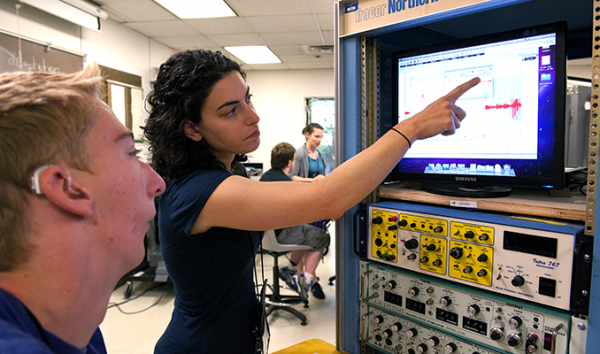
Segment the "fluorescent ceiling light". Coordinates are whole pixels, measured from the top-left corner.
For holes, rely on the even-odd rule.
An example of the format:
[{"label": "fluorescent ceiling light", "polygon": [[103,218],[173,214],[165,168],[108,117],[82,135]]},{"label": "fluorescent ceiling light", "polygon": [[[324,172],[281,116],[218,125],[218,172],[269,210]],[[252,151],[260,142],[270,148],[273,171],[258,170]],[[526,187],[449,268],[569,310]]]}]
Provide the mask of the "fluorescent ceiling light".
[{"label": "fluorescent ceiling light", "polygon": [[222,0],[154,0],[158,3],[178,17],[182,19],[214,18],[221,17],[233,17],[237,16],[229,6]]},{"label": "fluorescent ceiling light", "polygon": [[223,48],[247,64],[263,64],[282,63],[279,59],[268,47],[264,46],[233,46],[231,47],[225,47]]},{"label": "fluorescent ceiling light", "polygon": [[105,12],[84,2],[75,0],[66,0],[65,2],[57,0],[20,0],[23,2],[71,22],[92,29],[96,31],[100,31],[100,18],[106,19],[107,17]]}]

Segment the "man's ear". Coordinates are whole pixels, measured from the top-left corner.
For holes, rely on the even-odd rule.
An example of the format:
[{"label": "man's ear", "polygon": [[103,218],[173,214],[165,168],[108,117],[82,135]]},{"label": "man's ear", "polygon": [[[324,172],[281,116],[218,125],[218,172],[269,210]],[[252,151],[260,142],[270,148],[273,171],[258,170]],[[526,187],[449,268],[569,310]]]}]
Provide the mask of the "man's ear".
[{"label": "man's ear", "polygon": [[189,120],[186,120],[185,124],[184,125],[184,132],[187,137],[194,141],[198,142],[202,139],[202,135],[197,131],[196,126],[196,125]]},{"label": "man's ear", "polygon": [[90,191],[77,181],[73,179],[69,171],[58,165],[52,165],[43,171],[39,178],[41,191],[47,199],[58,207],[70,213],[81,216],[92,216],[92,209],[93,199]]}]

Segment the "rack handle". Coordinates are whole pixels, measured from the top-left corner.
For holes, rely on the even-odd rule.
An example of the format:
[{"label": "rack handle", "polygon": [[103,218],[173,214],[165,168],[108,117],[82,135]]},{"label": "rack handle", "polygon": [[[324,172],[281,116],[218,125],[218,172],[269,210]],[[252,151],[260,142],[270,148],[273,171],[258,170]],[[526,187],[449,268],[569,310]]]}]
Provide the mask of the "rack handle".
[{"label": "rack handle", "polygon": [[370,339],[370,338],[365,339],[364,336],[364,324],[365,320],[368,316],[372,314],[372,312],[368,312],[362,316],[361,320],[360,337],[361,342],[363,342]]},{"label": "rack handle", "polygon": [[364,297],[364,288],[365,278],[368,274],[372,272],[372,270],[368,270],[361,275],[360,286],[360,299],[361,301],[365,301],[368,300],[368,299]]},{"label": "rack handle", "polygon": [[561,323],[556,327],[555,327],[552,333],[551,350],[551,354],[556,354],[556,340],[558,333],[564,326],[564,325],[565,324]]}]

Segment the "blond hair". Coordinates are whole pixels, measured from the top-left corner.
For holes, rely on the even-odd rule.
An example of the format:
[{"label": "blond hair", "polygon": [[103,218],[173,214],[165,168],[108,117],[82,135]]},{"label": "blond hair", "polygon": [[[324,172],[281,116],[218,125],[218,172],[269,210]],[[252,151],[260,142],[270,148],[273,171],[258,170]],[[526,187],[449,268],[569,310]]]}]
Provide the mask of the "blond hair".
[{"label": "blond hair", "polygon": [[89,152],[83,138],[96,121],[95,110],[98,106],[94,102],[99,96],[101,77],[97,64],[91,63],[82,71],[71,74],[36,72],[13,72],[0,75],[0,272],[12,271],[20,264],[27,261],[31,248],[26,241],[30,226],[25,211],[28,193],[30,193],[29,177],[35,169],[44,164],[62,162],[74,168],[88,170]]}]

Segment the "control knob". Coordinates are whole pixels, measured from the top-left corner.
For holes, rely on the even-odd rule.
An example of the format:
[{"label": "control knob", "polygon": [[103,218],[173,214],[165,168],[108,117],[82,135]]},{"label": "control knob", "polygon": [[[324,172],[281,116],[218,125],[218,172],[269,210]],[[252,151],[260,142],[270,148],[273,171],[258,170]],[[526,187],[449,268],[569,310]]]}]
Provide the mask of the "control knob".
[{"label": "control knob", "polygon": [[429,260],[430,259],[426,256],[424,256],[420,258],[420,263],[427,263]]},{"label": "control knob", "polygon": [[397,322],[393,324],[390,328],[393,332],[397,332],[401,330],[402,330],[403,327],[401,323]]},{"label": "control knob", "polygon": [[381,238],[376,238],[375,241],[376,246],[381,247],[383,244],[383,242]]},{"label": "control knob", "polygon": [[375,324],[379,324],[383,322],[384,320],[383,316],[379,315],[373,318],[373,323]]},{"label": "control knob", "polygon": [[462,257],[463,253],[463,249],[459,247],[455,247],[450,250],[450,256],[456,259],[460,259]]},{"label": "control knob", "polygon": [[372,223],[378,225],[383,223],[383,218],[380,216],[378,216],[372,219]]},{"label": "control knob", "polygon": [[430,347],[434,347],[438,345],[440,341],[439,340],[436,336],[433,336],[429,338],[427,343]]},{"label": "control knob", "polygon": [[388,225],[388,230],[390,231],[394,231],[398,229],[398,226],[396,225],[390,225],[389,227]]},{"label": "control knob", "polygon": [[439,259],[435,260],[432,264],[434,266],[438,267],[442,265],[442,261]]},{"label": "control knob", "polygon": [[521,333],[516,333],[516,332],[508,335],[507,340],[508,345],[511,347],[520,348],[522,344],[523,340],[522,341]]},{"label": "control knob", "polygon": [[470,266],[468,266],[464,268],[463,271],[466,274],[470,274],[473,270],[474,269]]},{"label": "control knob", "polygon": [[403,220],[401,220],[397,223],[402,227],[403,227],[407,225],[408,223],[404,218]]},{"label": "control knob", "polygon": [[440,298],[439,302],[442,307],[445,307],[451,304],[452,303],[452,299],[448,296],[442,296],[444,297]]},{"label": "control knob", "polygon": [[522,320],[517,316],[512,316],[514,317],[510,318],[508,322],[511,328],[512,329],[514,330],[520,327],[522,323]]},{"label": "control knob", "polygon": [[484,269],[482,269],[478,271],[477,274],[478,277],[485,277],[487,275],[487,271]]},{"label": "control knob", "polygon": [[499,341],[498,342],[503,340],[504,336],[503,328],[493,328],[490,332],[490,338],[495,341]]},{"label": "control knob", "polygon": [[417,336],[418,334],[418,332],[416,328],[411,328],[406,331],[406,335],[408,338],[412,338]]},{"label": "control knob", "polygon": [[484,263],[488,260],[488,256],[486,254],[482,254],[478,256],[477,259],[479,262]]},{"label": "control knob", "polygon": [[410,239],[405,242],[405,247],[408,249],[416,249],[418,247],[419,243],[417,239]]},{"label": "control knob", "polygon": [[393,332],[389,329],[385,329],[387,330],[383,331],[382,335],[383,339],[385,339],[390,338],[393,334]]},{"label": "control knob", "polygon": [[435,232],[433,233],[442,233],[444,229],[443,228],[442,226],[438,226],[436,227],[435,227],[433,231]]},{"label": "control knob", "polygon": [[425,353],[427,352],[428,348],[426,344],[422,343],[416,347],[416,352],[420,354]]},{"label": "control knob", "polygon": [[397,284],[395,280],[391,280],[386,284],[385,289],[389,291],[390,290],[394,289],[395,288]]},{"label": "control knob", "polygon": [[538,345],[536,344],[538,337],[536,334],[530,334],[527,340],[526,341],[526,348],[525,352],[528,354],[533,354],[537,352]]},{"label": "control knob", "polygon": [[467,311],[468,315],[472,317],[476,315],[480,312],[480,309],[478,305],[474,304],[467,307]]},{"label": "control knob", "polygon": [[464,236],[466,239],[470,239],[474,238],[475,234],[473,231],[467,231],[464,235]]},{"label": "control knob", "polygon": [[457,346],[453,343],[449,343],[444,347],[444,351],[446,354],[450,354],[453,353],[457,350]]},{"label": "control knob", "polygon": [[408,295],[411,297],[415,297],[415,296],[419,295],[419,288],[415,287],[411,287],[408,291]]},{"label": "control knob", "polygon": [[411,261],[415,259],[416,259],[417,255],[413,253],[407,256],[408,260],[412,260]]},{"label": "control knob", "polygon": [[519,287],[525,284],[525,280],[523,276],[517,275],[511,280],[511,284],[516,287]]},{"label": "control knob", "polygon": [[485,233],[484,233],[480,235],[479,238],[480,241],[487,241],[489,239],[489,235]]},{"label": "control knob", "polygon": [[435,251],[437,248],[435,244],[430,244],[425,248],[429,251]]}]

